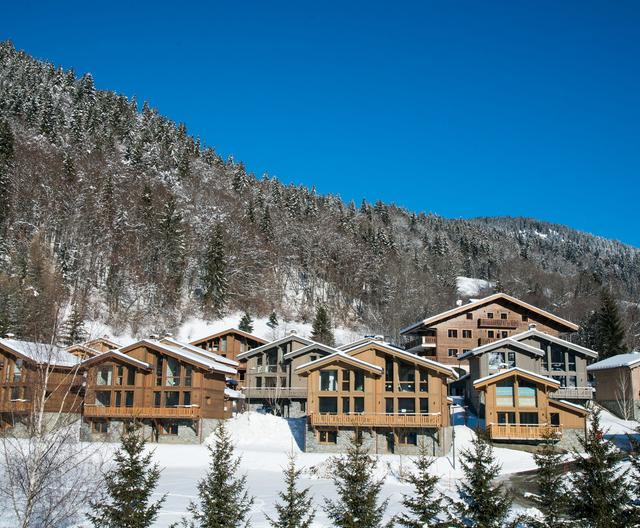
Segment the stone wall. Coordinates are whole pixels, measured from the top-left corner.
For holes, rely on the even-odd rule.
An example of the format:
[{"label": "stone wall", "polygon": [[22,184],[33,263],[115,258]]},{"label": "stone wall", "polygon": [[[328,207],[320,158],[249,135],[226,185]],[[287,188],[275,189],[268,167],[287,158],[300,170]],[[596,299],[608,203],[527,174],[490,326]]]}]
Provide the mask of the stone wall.
[{"label": "stone wall", "polygon": [[[201,422],[189,420],[177,420],[178,426],[178,435],[167,435],[163,434],[155,435],[151,420],[143,420],[139,423],[141,432],[146,440],[150,442],[155,442],[163,444],[198,444],[212,434],[216,426],[220,420],[216,419],[202,419]],[[80,440],[92,442],[119,442],[124,429],[125,420],[110,419],[108,433],[99,433],[92,431],[91,421],[84,420],[80,428]],[[201,426],[202,431],[198,430]]]},{"label": "stone wall", "polygon": [[[601,405],[612,413],[620,418],[623,418],[620,403],[616,400],[599,400],[598,398],[597,403]],[[633,405],[631,408],[632,415],[629,419],[636,420],[640,418],[640,400],[634,400]]]},{"label": "stone wall", "polygon": [[[74,429],[77,436],[79,430],[81,417],[79,413],[68,413],[46,412],[42,415],[45,429],[49,430],[53,428],[70,427]],[[33,419],[33,415],[29,414],[22,415],[16,414],[8,419],[7,423],[13,422],[12,425],[7,425],[5,431],[8,436],[16,438],[27,438],[29,435],[29,422]]]}]

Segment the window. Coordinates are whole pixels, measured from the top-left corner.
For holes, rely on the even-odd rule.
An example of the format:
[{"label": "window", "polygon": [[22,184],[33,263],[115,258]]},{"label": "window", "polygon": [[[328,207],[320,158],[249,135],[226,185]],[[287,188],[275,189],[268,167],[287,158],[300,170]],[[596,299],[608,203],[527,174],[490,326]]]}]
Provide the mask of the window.
[{"label": "window", "polygon": [[125,406],[128,407],[133,407],[134,405],[134,392],[132,391],[125,391]]},{"label": "window", "polygon": [[560,426],[560,414],[558,413],[550,413],[550,424],[553,426]]},{"label": "window", "polygon": [[326,371],[320,371],[320,391],[337,391],[337,370],[330,370]]},{"label": "window", "polygon": [[191,393],[190,391],[187,391],[183,392],[183,405],[186,406],[190,406],[191,404]]},{"label": "window", "polygon": [[131,386],[135,385],[136,370],[134,368],[130,367],[127,370],[127,385]]},{"label": "window", "polygon": [[120,391],[116,391],[115,394],[115,407],[121,407],[122,399],[122,394]]},{"label": "window", "polygon": [[552,345],[551,352],[551,366],[553,371],[565,371],[564,355],[564,351],[560,347]]},{"label": "window", "polygon": [[178,425],[177,423],[172,421],[167,421],[169,422],[164,422],[162,425],[162,434],[164,435],[168,435],[177,436],[178,434]]},{"label": "window", "polygon": [[448,329],[448,337],[451,338],[456,338],[458,337],[458,333],[457,329]]},{"label": "window", "polygon": [[528,322],[529,318],[528,315],[522,315],[522,321],[524,322]]},{"label": "window", "polygon": [[497,414],[498,420],[498,424],[504,425],[507,424],[514,424],[516,423],[515,412],[498,412]]},{"label": "window", "polygon": [[176,359],[172,358],[167,358],[167,365],[166,386],[176,386],[180,384],[180,363]]},{"label": "window", "polygon": [[18,400],[22,399],[21,396],[21,391],[22,387],[15,386],[11,388],[11,400]]},{"label": "window", "polygon": [[488,338],[494,338],[494,331],[492,330],[488,330],[487,333]]},{"label": "window", "polygon": [[319,443],[326,444],[337,444],[337,431],[333,430],[319,430]]},{"label": "window", "polygon": [[179,397],[180,393],[177,391],[166,391],[165,394],[165,406],[168,407],[177,407],[179,404]]},{"label": "window", "polygon": [[285,388],[287,387],[287,378],[285,377],[281,377],[280,380],[280,387]]},{"label": "window", "polygon": [[310,355],[310,362],[312,362],[316,360],[317,358],[317,356],[315,355]]},{"label": "window", "polygon": [[276,388],[276,378],[274,377],[266,377],[264,378],[265,388]]},{"label": "window", "polygon": [[359,414],[364,413],[365,407],[364,401],[364,397],[354,397],[354,412]]},{"label": "window", "polygon": [[496,405],[499,407],[514,407],[514,388],[513,381],[509,380],[507,381],[498,382],[496,386]]},{"label": "window", "polygon": [[404,392],[415,392],[415,369],[414,365],[407,363],[403,362],[399,362],[399,391]]},{"label": "window", "polygon": [[467,313],[466,314],[466,319],[468,320],[472,320],[473,318],[473,313],[469,312]]},{"label": "window", "polygon": [[385,356],[385,391],[389,392],[393,392],[394,388],[394,362],[392,358],[388,356]]},{"label": "window", "polygon": [[185,386],[190,387],[192,384],[192,375],[193,371],[192,366],[188,365],[186,367],[185,365],[184,384]]},{"label": "window", "polygon": [[425,370],[421,369],[419,370],[420,380],[420,389],[419,387],[420,392],[428,392],[428,372]]},{"label": "window", "polygon": [[560,383],[560,387],[562,388],[566,387],[566,376],[560,376],[556,375],[552,378]]},{"label": "window", "polygon": [[428,398],[420,398],[420,414],[428,414],[429,412]]},{"label": "window", "polygon": [[111,392],[109,391],[97,391],[96,394],[96,404],[97,406],[108,407],[111,405]]},{"label": "window", "polygon": [[301,400],[300,403],[300,408],[301,412],[306,412],[306,400]]},{"label": "window", "polygon": [[112,366],[103,366],[98,369],[97,374],[97,379],[96,381],[97,385],[112,385]]},{"label": "window", "polygon": [[567,366],[567,370],[575,372],[576,370],[576,357],[575,353],[571,352],[567,352],[567,361],[568,365]]},{"label": "window", "polygon": [[496,372],[502,369],[511,368],[516,366],[515,352],[492,352],[488,354],[488,362],[489,372]]},{"label": "window", "polygon": [[345,414],[349,414],[350,412],[350,398],[348,397],[343,397],[342,400],[342,413]]},{"label": "window", "polygon": [[521,380],[518,387],[518,403],[520,407],[536,407],[536,386],[534,383],[528,382]]},{"label": "window", "polygon": [[520,424],[523,425],[537,425],[538,423],[538,413],[534,412],[524,412],[520,413]]},{"label": "window", "polygon": [[577,388],[577,376],[568,376],[568,382],[567,387],[572,388]]},{"label": "window", "polygon": [[489,319],[493,319],[494,318],[494,314],[492,312],[488,312],[487,314],[487,318]]},{"label": "window", "polygon": [[362,392],[364,391],[364,387],[365,377],[363,372],[361,371],[354,371],[354,388],[353,390],[358,392]]},{"label": "window", "polygon": [[13,372],[13,382],[20,382],[22,378],[23,363],[22,359],[18,358],[15,362]]},{"label": "window", "polygon": [[163,364],[163,360],[162,356],[157,356],[156,363],[156,386],[161,386],[162,384]]},{"label": "window", "polygon": [[223,352],[227,352],[227,339],[226,337],[222,337],[220,340],[220,350]]},{"label": "window", "polygon": [[508,331],[501,331],[500,334],[501,338],[507,338],[508,336]]},{"label": "window", "polygon": [[415,398],[398,398],[398,412],[406,414],[415,414]]},{"label": "window", "polygon": [[337,397],[319,397],[319,410],[320,414],[337,414]]},{"label": "window", "polygon": [[263,359],[262,355],[259,355],[257,358],[257,366],[259,367],[263,365]]},{"label": "window", "polygon": [[347,392],[350,391],[350,371],[346,370],[344,370],[342,376],[343,376],[342,381],[342,390]]},{"label": "window", "polygon": [[417,445],[417,432],[403,432],[398,433],[398,438],[399,444],[404,445]]},{"label": "window", "polygon": [[546,371],[550,370],[549,369],[549,367],[548,354],[546,349],[543,350],[544,353],[542,359],[542,369]]},{"label": "window", "polygon": [[116,366],[116,385],[120,386],[123,384],[124,378],[124,367],[120,365]]},{"label": "window", "polygon": [[508,314],[503,312],[503,313],[500,314],[502,320],[506,320],[508,318]]},{"label": "window", "polygon": [[472,330],[462,330],[462,337],[467,339],[472,338]]},{"label": "window", "polygon": [[97,421],[92,421],[92,428],[94,433],[99,433],[105,434],[103,433],[108,433],[109,429],[109,422],[105,420],[99,420]]},{"label": "window", "polygon": [[161,405],[161,392],[157,391],[155,391],[154,394],[154,407],[160,407]]},{"label": "window", "polygon": [[451,349],[448,349],[448,356],[451,357],[456,357],[458,354],[458,349],[453,348],[449,348]]},{"label": "window", "polygon": [[386,414],[394,414],[394,399],[392,398],[385,398],[385,410]]}]

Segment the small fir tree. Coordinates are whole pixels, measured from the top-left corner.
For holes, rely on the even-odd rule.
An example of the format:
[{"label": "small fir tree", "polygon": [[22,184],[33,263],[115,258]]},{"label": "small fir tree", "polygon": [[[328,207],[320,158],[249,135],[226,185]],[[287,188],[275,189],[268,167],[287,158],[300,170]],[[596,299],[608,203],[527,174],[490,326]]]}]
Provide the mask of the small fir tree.
[{"label": "small fir tree", "polygon": [[289,455],[288,464],[284,471],[285,481],[285,489],[277,494],[282,502],[275,504],[277,518],[266,516],[272,528],[310,528],[315,517],[316,512],[312,505],[312,499],[309,488],[299,490],[297,485],[303,469],[296,469],[295,457],[293,453]]},{"label": "small fir tree", "polygon": [[69,316],[64,323],[61,329],[61,340],[63,345],[68,346],[85,341],[88,336],[82,315],[77,305],[74,302]]},{"label": "small fir tree", "polygon": [[210,460],[208,472],[198,484],[198,503],[191,502],[187,509],[191,515],[192,519],[183,519],[182,526],[192,528],[238,528],[251,526],[248,517],[254,501],[246,489],[246,475],[237,477],[240,461],[234,454],[234,449],[229,435],[222,421],[215,429],[215,440],[213,446],[208,446],[210,454]]},{"label": "small fir tree", "polygon": [[228,293],[227,268],[227,263],[224,246],[222,227],[220,224],[215,224],[211,232],[204,261],[204,268],[202,278],[204,289],[204,302],[205,306],[216,314],[220,314],[226,306]]},{"label": "small fir tree", "polygon": [[479,528],[498,528],[502,526],[506,519],[513,501],[501,484],[496,485],[492,482],[498,476],[501,466],[495,461],[492,447],[482,431],[477,431],[477,437],[473,440],[471,449],[462,451],[461,456],[461,463],[465,478],[456,486],[461,500],[455,503],[455,508],[464,525]]},{"label": "small fir tree", "polygon": [[342,528],[377,528],[383,526],[383,517],[388,504],[388,498],[379,504],[378,500],[384,480],[375,480],[373,474],[377,464],[375,459],[369,455],[363,445],[361,436],[356,433],[344,456],[334,458],[334,473],[333,480],[338,496],[335,500],[325,499],[324,510],[335,527]]},{"label": "small fir tree", "polygon": [[630,446],[629,460],[631,464],[631,478],[629,479],[630,487],[631,501],[630,524],[633,526],[640,526],[640,442],[637,438],[640,433],[640,427],[637,427],[635,436],[628,435]]},{"label": "small fir tree", "polygon": [[628,352],[625,343],[625,331],[622,322],[617,304],[611,293],[607,290],[603,289],[601,295],[601,301],[600,308],[598,312],[596,341],[601,360],[619,354]]},{"label": "small fir tree", "polygon": [[4,120],[0,120],[0,235],[3,231],[4,225],[8,218],[10,209],[12,191],[10,177],[10,170],[12,165],[14,154],[14,136],[8,123]]},{"label": "small fir tree", "polygon": [[311,336],[313,340],[330,346],[334,346],[335,342],[330,319],[326,307],[323,305],[319,305],[317,309],[313,323]]},{"label": "small fir tree", "polygon": [[585,435],[578,438],[582,450],[574,450],[576,470],[570,478],[571,486],[570,490],[571,514],[583,525],[594,528],[620,528],[629,526],[629,506],[630,498],[628,488],[628,470],[621,471],[619,465],[621,454],[614,444],[604,438],[605,433],[600,422],[600,411],[596,410],[591,415],[591,422]]},{"label": "small fir tree", "polygon": [[279,325],[279,323],[277,315],[275,311],[276,310],[272,311],[266,324],[271,329],[274,339],[276,334],[276,330]]},{"label": "small fir tree", "polygon": [[121,437],[121,445],[114,455],[115,467],[105,474],[105,481],[106,495],[105,499],[94,502],[90,505],[91,511],[87,516],[95,528],[144,528],[152,526],[166,498],[165,494],[157,501],[151,502],[151,497],[158,483],[161,472],[157,463],[152,463],[153,452],[145,453],[145,441],[143,436],[135,426],[130,426]]},{"label": "small fir tree", "polygon": [[250,333],[253,331],[253,320],[250,315],[246,312],[245,312],[240,321],[238,326],[239,330],[241,330],[245,332]]},{"label": "small fir tree", "polygon": [[451,522],[446,520],[446,508],[443,497],[436,487],[439,480],[438,476],[430,474],[429,470],[435,460],[428,455],[427,447],[423,441],[419,447],[418,455],[414,462],[416,471],[403,478],[404,482],[412,486],[413,490],[413,495],[403,495],[402,504],[405,511],[396,517],[396,523],[404,528],[442,527],[449,526]]}]

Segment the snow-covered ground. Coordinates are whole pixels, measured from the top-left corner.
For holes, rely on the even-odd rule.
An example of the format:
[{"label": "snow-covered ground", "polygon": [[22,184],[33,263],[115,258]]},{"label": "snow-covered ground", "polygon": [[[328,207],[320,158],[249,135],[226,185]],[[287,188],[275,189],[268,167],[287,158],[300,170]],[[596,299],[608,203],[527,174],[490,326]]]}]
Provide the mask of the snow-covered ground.
[{"label": "snow-covered ground", "polygon": [[493,287],[495,283],[482,279],[459,276],[456,279],[457,294],[467,297],[476,297],[485,289]]}]

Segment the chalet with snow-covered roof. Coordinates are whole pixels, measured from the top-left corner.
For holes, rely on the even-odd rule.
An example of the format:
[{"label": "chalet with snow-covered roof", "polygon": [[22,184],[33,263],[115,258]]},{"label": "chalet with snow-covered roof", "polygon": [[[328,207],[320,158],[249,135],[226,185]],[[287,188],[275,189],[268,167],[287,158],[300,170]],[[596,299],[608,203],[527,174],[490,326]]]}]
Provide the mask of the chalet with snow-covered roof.
[{"label": "chalet with snow-covered roof", "polygon": [[430,446],[434,455],[442,455],[449,451],[451,436],[447,382],[458,377],[453,368],[414,354],[381,341],[370,340],[343,351],[335,349],[329,354],[296,367],[297,374],[307,378],[307,418],[306,451],[342,452],[353,434],[360,434],[372,453],[415,453],[419,444],[423,442]]},{"label": "chalet with snow-covered roof", "polygon": [[272,413],[288,417],[300,417],[306,415],[307,395],[307,378],[297,374],[296,368],[300,365],[335,352],[332,348],[293,333],[238,355],[240,361],[245,362],[246,372],[244,392],[248,409]]},{"label": "chalet with snow-covered roof", "polygon": [[86,440],[118,440],[125,423],[135,421],[142,424],[145,436],[151,441],[170,443],[198,443],[208,436],[219,420],[231,416],[233,395],[226,394],[228,377],[235,376],[237,362],[171,338],[161,340],[145,339],[117,350],[111,350],[83,361],[80,366],[86,373],[86,390],[81,437]]},{"label": "chalet with snow-covered roof", "polygon": [[478,379],[516,367],[555,379],[560,385],[549,397],[558,400],[568,400],[581,404],[593,398],[593,390],[588,381],[587,365],[598,357],[597,352],[540,331],[531,323],[529,330],[488,343],[470,350],[459,357],[460,361],[468,362],[469,375],[466,379],[466,398],[479,415],[483,415],[483,392],[474,389],[474,382]]},{"label": "chalet with snow-covered roof", "polygon": [[560,382],[552,378],[517,367],[513,367],[473,381],[474,389],[484,393],[485,409],[485,427],[489,437],[495,441],[537,443],[544,439],[546,434],[551,433],[558,441],[568,445],[575,441],[577,433],[585,433],[587,409],[582,406],[565,400],[552,398],[551,395],[560,388]]},{"label": "chalet with snow-covered roof", "polygon": [[[236,361],[239,355],[250,350],[266,344],[267,341],[254,335],[235,328],[231,328],[217,332],[191,342],[191,344],[207,351],[212,352],[235,361]],[[241,385],[244,381],[246,371],[244,362],[239,362],[237,369],[238,373],[237,378]]]},{"label": "chalet with snow-covered roof", "polygon": [[0,343],[0,430],[19,424],[23,427],[27,427],[34,412],[42,408],[36,403],[44,400],[44,414],[48,417],[55,415],[72,415],[80,412],[82,401],[82,379],[78,372],[79,358],[56,346],[7,338],[1,338]]},{"label": "chalet with snow-covered roof", "polygon": [[408,351],[430,358],[442,363],[466,367],[466,362],[459,362],[458,357],[477,347],[520,333],[528,329],[530,324],[535,324],[539,331],[555,336],[577,331],[579,327],[575,324],[540,308],[503,293],[498,293],[467,303],[417,322],[402,329],[401,334],[407,338],[404,346]]},{"label": "chalet with snow-covered roof", "polygon": [[629,353],[616,355],[602,360],[587,367],[587,371],[594,377],[595,393],[596,401],[611,412],[624,419],[637,421],[640,417],[640,352],[636,351]]}]

